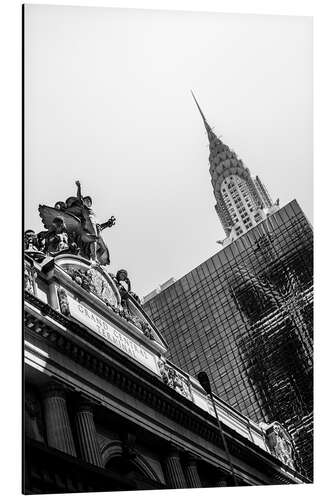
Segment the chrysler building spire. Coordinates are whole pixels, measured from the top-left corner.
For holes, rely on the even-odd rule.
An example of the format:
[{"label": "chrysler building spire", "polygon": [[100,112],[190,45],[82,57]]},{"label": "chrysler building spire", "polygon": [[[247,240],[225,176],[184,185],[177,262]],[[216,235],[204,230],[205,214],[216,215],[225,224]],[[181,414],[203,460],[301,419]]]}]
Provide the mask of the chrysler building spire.
[{"label": "chrysler building spire", "polygon": [[208,123],[192,91],[191,92],[203,120],[208,136],[210,153],[209,157],[211,180],[212,185],[216,202],[215,208],[227,237],[223,242],[218,241],[224,245],[229,243],[258,223],[265,219],[267,215],[276,211],[278,207],[274,205],[265,187],[258,176],[252,179],[249,169],[244,166],[243,162],[221,139],[217,137]]},{"label": "chrysler building spire", "polygon": [[216,138],[216,137],[210,126],[207,121],[205,116],[201,109],[195,96],[192,90],[191,89],[191,93],[196,104],[200,114],[201,114],[208,136],[209,140]]}]

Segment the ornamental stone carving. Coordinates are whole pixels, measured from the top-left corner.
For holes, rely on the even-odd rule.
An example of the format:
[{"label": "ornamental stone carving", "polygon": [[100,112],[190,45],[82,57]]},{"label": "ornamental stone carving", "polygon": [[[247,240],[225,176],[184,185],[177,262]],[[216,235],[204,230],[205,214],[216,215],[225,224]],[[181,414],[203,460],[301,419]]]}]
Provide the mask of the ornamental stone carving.
[{"label": "ornamental stone carving", "polygon": [[293,459],[293,446],[292,441],[289,435],[279,422],[274,422],[269,425],[262,423],[260,425],[265,431],[267,444],[272,454],[278,458],[281,462],[290,467],[294,469],[295,467]]},{"label": "ornamental stone carving", "polygon": [[128,277],[128,272],[124,269],[122,269],[117,272],[115,278],[113,275],[112,278],[114,279],[117,286],[119,290],[122,300],[122,305],[125,309],[129,307],[128,301],[128,297],[129,295],[134,298],[136,302],[141,303],[140,299],[137,294],[133,293],[131,289],[131,283]]},{"label": "ornamental stone carving", "polygon": [[62,288],[60,288],[57,290],[58,296],[60,309],[61,313],[67,316],[68,316],[70,312],[68,300],[66,291]]},{"label": "ornamental stone carving", "polygon": [[35,282],[36,272],[34,268],[26,262],[24,262],[24,290],[32,294],[35,294]]},{"label": "ornamental stone carving", "polygon": [[145,336],[153,340],[154,336],[152,330],[150,326],[141,314],[137,306],[141,304],[140,298],[131,289],[131,283],[128,277],[128,272],[124,269],[122,269],[117,272],[115,276],[110,275],[114,280],[118,288],[121,298],[121,304],[125,317],[143,332]]},{"label": "ornamental stone carving", "polygon": [[44,231],[39,234],[39,238],[43,246],[42,250],[47,254],[52,256],[65,251],[69,252],[69,238],[66,226],[63,217],[57,216],[53,220],[49,226],[48,231]]},{"label": "ornamental stone carving", "polygon": [[38,234],[37,234],[32,230],[26,230],[24,233],[24,248],[25,254],[34,260],[38,262],[42,262],[45,258],[45,253],[43,253],[42,248],[43,246]]},{"label": "ornamental stone carving", "polygon": [[161,357],[158,362],[158,365],[163,382],[167,385],[172,388],[186,398],[192,400],[192,397],[189,382],[187,379],[172,367],[168,365],[165,359]]},{"label": "ornamental stone carving", "polygon": [[24,234],[24,247],[25,251],[38,251],[39,249],[38,239],[36,233],[32,230],[26,230]]}]

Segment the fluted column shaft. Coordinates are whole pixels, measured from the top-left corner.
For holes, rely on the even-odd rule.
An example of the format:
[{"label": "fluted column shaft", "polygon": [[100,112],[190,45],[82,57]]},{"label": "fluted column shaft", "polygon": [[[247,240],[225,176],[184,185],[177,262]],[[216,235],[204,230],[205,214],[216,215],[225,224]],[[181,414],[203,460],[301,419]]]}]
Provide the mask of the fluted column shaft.
[{"label": "fluted column shaft", "polygon": [[94,421],[92,405],[88,401],[81,399],[77,401],[75,417],[75,424],[80,455],[85,461],[97,466],[101,467],[103,466],[102,461],[101,454],[97,438],[97,435]]},{"label": "fluted column shaft", "polygon": [[172,488],[186,488],[187,486],[184,474],[180,460],[179,453],[177,449],[171,449],[168,454],[165,460],[165,473],[168,487],[169,486]]},{"label": "fluted column shaft", "polygon": [[197,466],[197,462],[195,458],[193,457],[188,457],[184,465],[184,471],[187,484],[188,488],[201,488],[202,486],[200,478],[198,473]]},{"label": "fluted column shaft", "polygon": [[73,456],[76,456],[76,452],[72,433],[67,409],[65,392],[62,386],[53,383],[48,386],[43,395],[43,401],[47,441],[48,445]]}]

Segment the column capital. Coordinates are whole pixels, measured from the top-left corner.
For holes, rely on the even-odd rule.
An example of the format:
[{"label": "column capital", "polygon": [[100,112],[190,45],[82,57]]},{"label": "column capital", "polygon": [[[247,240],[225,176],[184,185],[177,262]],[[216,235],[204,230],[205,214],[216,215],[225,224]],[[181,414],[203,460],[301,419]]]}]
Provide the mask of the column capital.
[{"label": "column capital", "polygon": [[169,441],[166,448],[167,455],[170,457],[174,456],[179,458],[181,452],[185,451],[184,450],[182,447],[170,441]]},{"label": "column capital", "polygon": [[44,399],[48,397],[60,397],[65,398],[66,396],[66,387],[58,381],[52,380],[46,384],[41,390],[41,394]]},{"label": "column capital", "polygon": [[77,412],[83,412],[83,411],[87,412],[94,413],[94,410],[97,405],[97,403],[93,400],[84,394],[82,393],[76,393],[73,399],[74,401],[74,407]]},{"label": "column capital", "polygon": [[184,454],[183,453],[185,463],[189,465],[196,464],[200,459],[200,457],[194,453],[189,451],[185,451]]}]

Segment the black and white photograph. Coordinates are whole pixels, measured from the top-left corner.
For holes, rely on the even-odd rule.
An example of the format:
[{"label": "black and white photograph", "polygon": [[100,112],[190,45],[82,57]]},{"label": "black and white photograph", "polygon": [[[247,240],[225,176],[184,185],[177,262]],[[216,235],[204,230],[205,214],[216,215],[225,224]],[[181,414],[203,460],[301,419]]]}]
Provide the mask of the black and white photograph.
[{"label": "black and white photograph", "polygon": [[229,492],[219,488],[281,485],[297,489],[313,483],[313,22],[312,16],[280,15],[26,4],[22,6],[23,50],[23,279],[24,286],[23,419],[23,494],[83,493],[207,488],[220,496]]}]

